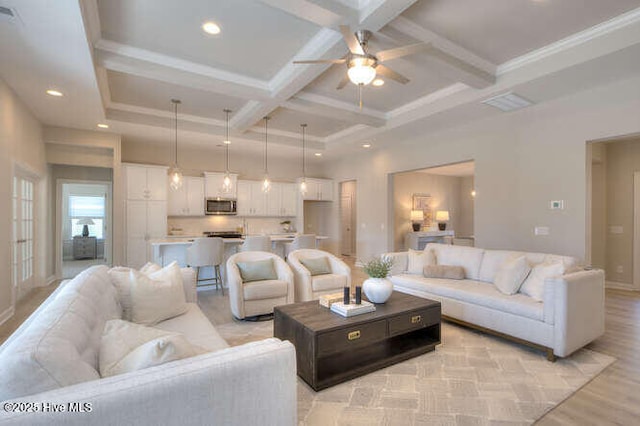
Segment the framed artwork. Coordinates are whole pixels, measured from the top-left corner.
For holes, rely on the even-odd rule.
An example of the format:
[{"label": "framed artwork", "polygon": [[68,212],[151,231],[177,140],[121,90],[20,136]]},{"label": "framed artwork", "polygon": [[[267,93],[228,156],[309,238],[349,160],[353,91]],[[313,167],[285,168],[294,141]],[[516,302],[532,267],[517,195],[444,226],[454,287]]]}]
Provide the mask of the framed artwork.
[{"label": "framed artwork", "polygon": [[412,199],[412,210],[419,210],[423,211],[424,215],[423,226],[422,224],[423,229],[428,229],[431,227],[433,219],[432,212],[430,204],[433,198],[428,194],[413,194]]}]

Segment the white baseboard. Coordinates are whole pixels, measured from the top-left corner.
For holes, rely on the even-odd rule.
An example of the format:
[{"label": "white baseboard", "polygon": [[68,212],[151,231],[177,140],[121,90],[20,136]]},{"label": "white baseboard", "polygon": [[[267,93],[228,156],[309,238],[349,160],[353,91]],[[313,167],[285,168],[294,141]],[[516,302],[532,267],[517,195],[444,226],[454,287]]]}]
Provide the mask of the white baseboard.
[{"label": "white baseboard", "polygon": [[56,275],[55,274],[46,278],[45,282],[45,286],[48,286],[52,284],[58,279]]},{"label": "white baseboard", "polygon": [[12,306],[0,314],[0,325],[1,325],[13,316],[15,311],[13,306]]},{"label": "white baseboard", "polygon": [[632,290],[637,291],[637,289],[631,284],[612,281],[605,281],[605,287],[608,288],[613,289],[628,290]]}]

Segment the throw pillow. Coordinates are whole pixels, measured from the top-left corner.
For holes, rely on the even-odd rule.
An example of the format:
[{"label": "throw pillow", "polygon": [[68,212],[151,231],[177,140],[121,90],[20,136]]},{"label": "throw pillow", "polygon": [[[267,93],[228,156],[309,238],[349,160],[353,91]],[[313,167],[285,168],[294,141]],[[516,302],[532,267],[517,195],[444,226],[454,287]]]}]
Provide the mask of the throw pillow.
[{"label": "throw pillow", "polygon": [[546,263],[535,265],[531,270],[529,275],[520,288],[520,292],[529,296],[538,301],[543,301],[544,293],[544,283],[546,278],[564,275],[564,265],[558,261],[553,263]]},{"label": "throw pillow", "polygon": [[269,258],[264,260],[255,261],[239,262],[236,263],[240,273],[243,282],[259,281],[266,280],[277,280],[277,275],[274,268],[273,259]]},{"label": "throw pillow", "polygon": [[302,265],[308,270],[312,276],[318,275],[331,274],[331,269],[327,256],[312,258],[300,258],[299,260]]},{"label": "throw pillow", "polygon": [[465,278],[465,272],[463,266],[443,265],[428,265],[424,267],[423,274],[426,278],[437,278],[448,279],[461,280]]},{"label": "throw pillow", "polygon": [[121,320],[110,320],[105,325],[101,340],[99,356],[99,368],[101,377],[106,377],[133,371],[192,356],[207,352],[206,350],[190,344],[182,335]]},{"label": "throw pillow", "polygon": [[148,262],[140,268],[140,272],[148,275],[152,273],[156,272],[162,269],[163,268],[159,265],[155,263],[151,262]]},{"label": "throw pillow", "polygon": [[435,256],[433,250],[431,249],[421,251],[409,249],[408,253],[407,264],[407,273],[412,274],[418,275],[423,273],[425,266],[430,265],[435,265],[436,263]]},{"label": "throw pillow", "polygon": [[188,308],[184,293],[182,275],[177,262],[173,262],[161,270],[148,275],[143,274],[135,270],[129,271],[129,277],[131,288],[131,317],[132,321],[140,324],[153,325],[170,318],[183,314]]},{"label": "throw pillow", "polygon": [[[131,310],[131,282],[129,278],[129,272],[133,269],[128,267],[113,267],[108,272],[112,281],[118,292],[119,301],[122,308],[122,319],[128,321],[132,321]],[[162,270],[161,266],[151,262],[147,262],[139,271],[147,275]]]},{"label": "throw pillow", "polygon": [[495,278],[494,283],[498,290],[505,294],[510,295],[517,293],[531,269],[524,255],[505,261],[498,270]]}]

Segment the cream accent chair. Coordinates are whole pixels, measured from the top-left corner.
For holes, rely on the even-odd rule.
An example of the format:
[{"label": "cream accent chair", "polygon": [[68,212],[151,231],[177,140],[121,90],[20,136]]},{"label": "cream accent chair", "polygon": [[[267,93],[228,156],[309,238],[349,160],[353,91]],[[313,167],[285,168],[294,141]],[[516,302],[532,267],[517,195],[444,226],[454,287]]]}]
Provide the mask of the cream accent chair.
[{"label": "cream accent chair", "polygon": [[[287,261],[294,275],[295,289],[295,301],[298,302],[318,299],[320,295],[334,293],[341,291],[346,286],[350,287],[351,283],[351,271],[348,265],[340,259],[332,254],[321,250],[313,249],[301,249],[289,253]],[[312,276],[310,272],[300,261],[300,259],[313,258],[320,258],[325,256],[329,263],[331,270],[331,274],[325,274]]]},{"label": "cream accent chair", "polygon": [[250,236],[246,236],[243,243],[239,248],[239,251],[243,252],[254,251],[259,251],[270,252],[272,248],[272,244],[270,236],[255,235]]},{"label": "cream accent chair", "polygon": [[[294,283],[293,274],[286,262],[274,253],[258,251],[236,253],[227,259],[227,275],[231,310],[234,316],[239,319],[273,313],[274,306],[289,304],[294,302]],[[237,263],[265,260],[272,259],[277,278],[276,280],[270,280],[243,282]]]}]

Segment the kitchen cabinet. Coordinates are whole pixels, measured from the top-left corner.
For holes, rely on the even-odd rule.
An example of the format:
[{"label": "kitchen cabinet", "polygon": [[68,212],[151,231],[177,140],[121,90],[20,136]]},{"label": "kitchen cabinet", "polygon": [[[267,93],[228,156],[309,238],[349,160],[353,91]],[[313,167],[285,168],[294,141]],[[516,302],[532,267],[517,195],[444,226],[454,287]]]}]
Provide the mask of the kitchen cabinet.
[{"label": "kitchen cabinet", "polygon": [[266,197],[262,190],[262,181],[238,181],[237,188],[237,214],[240,216],[264,216],[267,214]]},{"label": "kitchen cabinet", "polygon": [[166,236],[167,222],[167,205],[166,201],[126,200],[126,265],[132,267],[139,268],[152,259],[151,247],[149,243],[149,239],[160,238]]},{"label": "kitchen cabinet", "polygon": [[[333,193],[333,180],[325,179],[306,178],[307,187],[307,191],[305,195],[303,195],[303,200],[324,201],[333,201],[334,196]],[[299,178],[298,183],[299,184],[301,180]]]},{"label": "kitchen cabinet", "polygon": [[169,190],[168,197],[168,204],[167,208],[169,216],[204,216],[205,183],[204,178],[196,177],[184,177],[182,186],[177,190]]},{"label": "kitchen cabinet", "polygon": [[295,216],[297,209],[297,185],[290,183],[273,183],[272,188],[267,197],[267,216],[281,217]]},{"label": "kitchen cabinet", "polygon": [[205,193],[207,198],[220,198],[237,199],[237,186],[238,182],[237,178],[238,174],[230,174],[232,183],[230,192],[226,193],[224,192],[223,187],[225,173],[213,172],[204,172],[205,179]]},{"label": "kitchen cabinet", "polygon": [[167,200],[167,191],[168,187],[167,178],[167,167],[160,166],[129,164],[123,165],[124,179],[126,187],[126,198],[130,200]]}]

